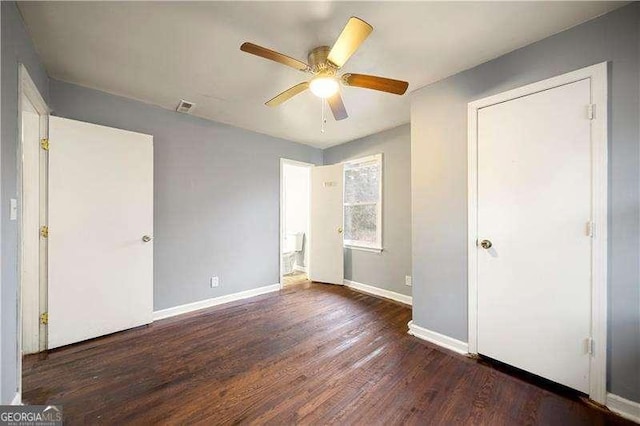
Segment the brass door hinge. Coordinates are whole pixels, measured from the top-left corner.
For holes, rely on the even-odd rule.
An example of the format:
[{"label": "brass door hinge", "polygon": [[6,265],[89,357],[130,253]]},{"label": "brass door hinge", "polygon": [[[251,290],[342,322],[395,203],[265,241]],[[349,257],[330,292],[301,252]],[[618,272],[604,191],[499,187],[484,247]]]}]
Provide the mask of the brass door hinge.
[{"label": "brass door hinge", "polygon": [[42,138],[41,141],[41,148],[44,150],[48,151],[49,149],[49,139],[47,138]]},{"label": "brass door hinge", "polygon": [[42,238],[48,238],[49,234],[49,231],[48,226],[44,225],[46,226],[41,226],[40,230],[40,234]]},{"label": "brass door hinge", "polygon": [[48,312],[45,312],[40,315],[40,323],[46,325],[48,324]]}]

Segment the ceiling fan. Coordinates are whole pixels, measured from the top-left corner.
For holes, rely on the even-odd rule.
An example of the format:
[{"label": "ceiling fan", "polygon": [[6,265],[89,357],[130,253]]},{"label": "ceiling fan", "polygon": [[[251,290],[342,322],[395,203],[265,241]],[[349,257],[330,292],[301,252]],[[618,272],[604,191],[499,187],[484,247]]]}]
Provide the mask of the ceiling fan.
[{"label": "ceiling fan", "polygon": [[275,51],[247,42],[243,43],[239,49],[245,52],[265,58],[313,75],[310,81],[300,83],[288,89],[266,102],[266,105],[274,107],[279,105],[308,89],[315,95],[327,101],[335,119],[339,121],[348,117],[339,89],[339,82],[347,86],[365,88],[399,95],[403,95],[408,87],[408,82],[369,75],[346,73],[339,76],[338,72],[374,29],[370,24],[356,17],[351,17],[348,21],[332,48],[325,46],[316,47],[308,53],[308,64]]}]

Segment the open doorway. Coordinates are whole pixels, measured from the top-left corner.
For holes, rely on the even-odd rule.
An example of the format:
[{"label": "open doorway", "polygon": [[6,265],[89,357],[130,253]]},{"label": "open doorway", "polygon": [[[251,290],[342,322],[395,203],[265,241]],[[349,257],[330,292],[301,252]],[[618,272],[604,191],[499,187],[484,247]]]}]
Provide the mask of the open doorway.
[{"label": "open doorway", "polygon": [[281,159],[281,163],[280,238],[280,266],[281,283],[283,287],[306,282],[308,278],[309,254],[309,226],[310,204],[310,169],[314,165],[285,159]]}]

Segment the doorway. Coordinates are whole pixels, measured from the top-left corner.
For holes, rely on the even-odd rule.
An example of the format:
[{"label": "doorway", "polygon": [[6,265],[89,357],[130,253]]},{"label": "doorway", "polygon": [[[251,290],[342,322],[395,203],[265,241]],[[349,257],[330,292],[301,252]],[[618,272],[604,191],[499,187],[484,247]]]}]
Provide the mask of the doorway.
[{"label": "doorway", "polygon": [[469,105],[469,351],[489,357],[584,393],[597,402],[605,403],[606,352],[607,132],[607,65],[603,63],[474,102]]},{"label": "doorway", "polygon": [[[151,242],[153,227],[153,141],[152,136],[56,117],[49,117],[47,106],[24,67],[19,67],[18,141],[18,254],[19,270],[17,349],[17,404],[22,402],[23,356],[40,352],[152,322],[153,300],[153,251]],[[27,368],[33,368],[33,363],[28,361]]]},{"label": "doorway", "polygon": [[[22,354],[38,353],[46,348],[46,318],[42,317],[47,308],[46,240],[41,234],[47,231],[40,227],[46,223],[47,215],[46,203],[47,197],[48,170],[47,166],[48,154],[48,119],[49,109],[30,76],[25,66],[21,64],[19,68],[19,91],[18,95],[19,141],[18,203],[19,207],[19,271],[17,357],[17,377],[22,378]],[[22,381],[18,380],[18,395],[22,394]]]},{"label": "doorway", "polygon": [[310,172],[312,164],[283,159],[281,159],[281,198],[280,251],[280,281],[282,287],[303,283],[308,280],[309,255],[310,192]]}]

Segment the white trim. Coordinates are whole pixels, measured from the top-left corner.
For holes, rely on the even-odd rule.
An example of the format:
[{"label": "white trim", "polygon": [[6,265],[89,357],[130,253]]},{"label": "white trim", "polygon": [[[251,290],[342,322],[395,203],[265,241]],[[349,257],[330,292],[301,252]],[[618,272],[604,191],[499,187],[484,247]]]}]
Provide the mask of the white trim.
[{"label": "white trim", "polygon": [[614,394],[608,393],[606,399],[606,406],[612,411],[627,419],[635,422],[640,424],[640,403],[629,400]]},{"label": "white trim", "polygon": [[389,299],[408,305],[412,306],[412,296],[409,296],[388,290],[373,286],[345,279],[344,281],[344,285],[357,291],[371,295]]},{"label": "white trim", "polygon": [[[22,207],[23,203],[23,175],[22,118],[22,101],[23,95],[30,100],[40,117],[39,130],[40,138],[48,137],[48,119],[50,110],[28,72],[24,64],[20,63],[18,67],[18,102],[17,109],[18,117],[17,163],[18,167],[17,174],[17,189],[18,205],[20,206],[18,227],[19,231],[18,250],[18,263],[17,268],[18,274],[17,305],[17,325],[16,348],[17,363],[16,368],[17,372],[17,385],[16,394],[12,401],[13,405],[21,404],[22,386],[22,359],[23,345],[22,338],[23,328],[22,295],[22,261],[24,248],[22,239],[23,217]],[[39,296],[39,311],[46,311],[47,290],[46,273],[46,263],[46,240],[40,242],[39,253],[40,261]],[[46,222],[47,212],[45,200],[42,195],[42,189],[46,190],[48,167],[48,155],[45,150],[40,150],[40,169],[42,176],[40,182],[41,189],[39,211],[40,220]],[[33,346],[37,346],[42,350],[46,350],[46,326],[41,325],[39,331],[39,341]],[[35,315],[39,318],[40,312],[28,312],[27,315]]]},{"label": "white trim", "polygon": [[591,79],[591,103],[597,105],[597,110],[594,118],[591,122],[592,146],[592,194],[593,204],[592,219],[597,228],[593,239],[592,252],[592,336],[595,346],[590,365],[590,385],[589,398],[604,405],[606,397],[606,353],[607,331],[607,230],[608,222],[607,199],[608,171],[607,146],[608,140],[607,129],[608,123],[607,62],[598,64],[472,102],[468,104],[468,283],[469,353],[477,353],[477,221],[477,114],[479,109],[492,105],[571,83],[585,79]]},{"label": "white trim", "polygon": [[294,265],[293,269],[300,272],[307,272],[307,268],[304,266]]},{"label": "white trim", "polygon": [[382,153],[378,153],[376,154],[372,154],[364,157],[360,157],[353,159],[344,161],[343,164],[356,164],[368,162],[373,161],[377,161],[382,158]]},{"label": "white trim", "polygon": [[19,66],[20,94],[23,94],[29,98],[32,103],[33,103],[39,114],[49,114],[50,110],[30,76],[25,66],[21,63]]},{"label": "white trim", "polygon": [[[282,254],[284,243],[284,164],[310,168],[316,166],[313,164],[284,158],[280,158],[280,175],[279,214],[279,241],[278,245],[279,267],[279,276],[281,289],[284,288],[284,268]],[[307,232],[305,236],[305,250],[309,250],[310,244],[309,246],[310,233]],[[308,192],[308,216],[309,222],[311,217],[310,190]],[[309,265],[306,264],[304,272],[308,272]],[[310,254],[307,253],[306,258],[310,260]],[[310,184],[311,176],[309,176],[309,190],[310,188]]]},{"label": "white trim", "polygon": [[18,405],[22,405],[21,394],[18,392],[16,392],[10,404],[11,405],[15,406]]},{"label": "white trim", "polygon": [[383,249],[382,248],[378,248],[362,246],[348,244],[344,244],[344,248],[354,250],[358,250],[368,252],[378,253],[378,254],[382,253]]},{"label": "white trim", "polygon": [[155,321],[207,308],[216,306],[227,303],[249,298],[273,292],[279,291],[281,288],[281,283],[270,285],[217,297],[181,305],[156,311],[153,312],[153,320]]},{"label": "white trim", "polygon": [[469,351],[467,343],[458,340],[450,337],[427,329],[414,324],[413,321],[409,321],[408,326],[408,334],[437,345],[460,354],[467,355]]}]

